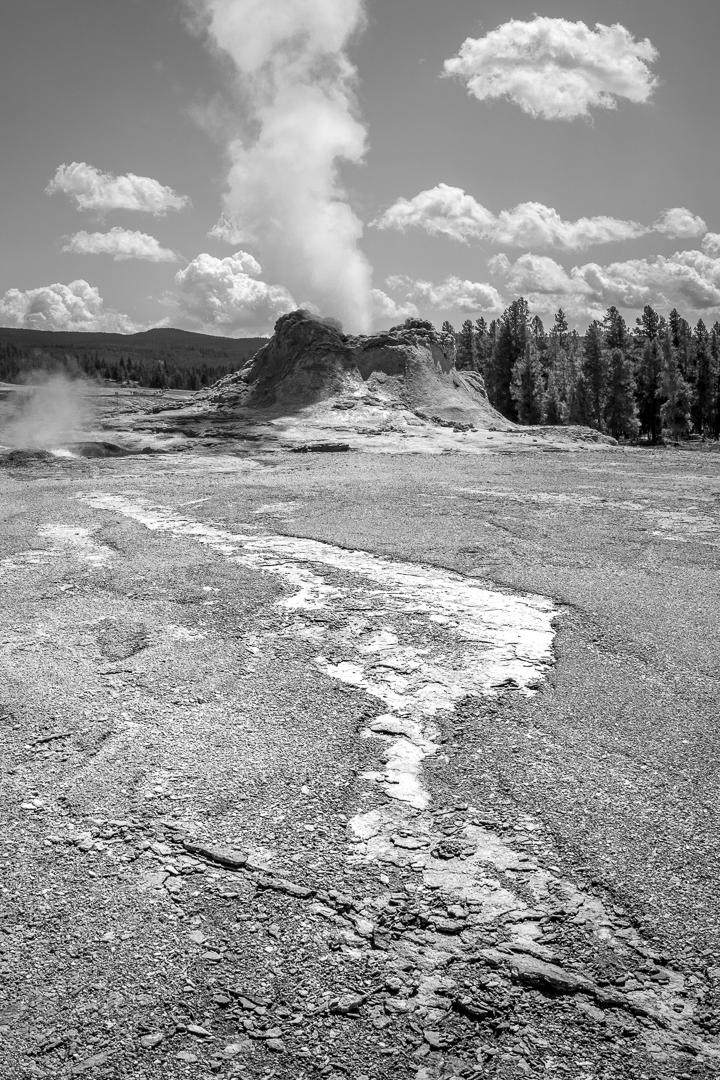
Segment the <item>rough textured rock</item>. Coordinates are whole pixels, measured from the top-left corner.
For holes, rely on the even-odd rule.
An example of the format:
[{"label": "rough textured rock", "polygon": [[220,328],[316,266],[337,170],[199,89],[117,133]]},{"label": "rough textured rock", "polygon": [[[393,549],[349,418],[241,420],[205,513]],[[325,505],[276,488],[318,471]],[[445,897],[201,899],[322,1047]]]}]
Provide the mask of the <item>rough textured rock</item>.
[{"label": "rough textured rock", "polygon": [[418,319],[369,337],[346,336],[334,321],[318,318],[301,309],[278,319],[273,338],[238,372],[220,381],[211,391],[211,399],[218,404],[273,411],[296,409],[337,399],[332,406],[339,410],[368,406],[409,410],[426,420],[452,425],[495,424],[500,428],[511,427],[488,403],[482,378],[478,373],[455,370],[455,342],[453,336],[436,330],[431,324]]}]

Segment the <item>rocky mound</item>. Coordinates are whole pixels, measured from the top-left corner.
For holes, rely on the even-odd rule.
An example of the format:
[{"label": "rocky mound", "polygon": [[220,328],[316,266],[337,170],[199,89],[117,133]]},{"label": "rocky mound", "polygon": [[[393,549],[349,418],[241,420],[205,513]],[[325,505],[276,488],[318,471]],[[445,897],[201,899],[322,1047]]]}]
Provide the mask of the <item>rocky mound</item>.
[{"label": "rocky mound", "polygon": [[274,336],[241,369],[193,397],[191,402],[170,407],[164,404],[150,413],[117,421],[144,439],[182,439],[182,448],[202,447],[204,451],[244,454],[278,450],[333,453],[357,450],[375,453],[492,453],[526,451],[565,451],[609,444],[612,440],[588,429],[521,427],[508,421],[489,404],[481,374],[455,368],[455,337],[436,330],[429,322],[414,318],[385,332],[369,336],[347,336],[333,319],[323,319],[300,309],[277,320]]},{"label": "rocky mound", "polygon": [[512,427],[488,402],[482,378],[478,373],[455,370],[455,342],[452,335],[437,331],[431,324],[418,319],[373,336],[349,336],[334,321],[319,318],[301,309],[278,319],[272,339],[238,372],[220,381],[210,390],[210,400],[219,406],[268,411],[278,416],[316,405],[348,410],[359,407],[405,410],[439,424],[493,426],[500,430]]}]

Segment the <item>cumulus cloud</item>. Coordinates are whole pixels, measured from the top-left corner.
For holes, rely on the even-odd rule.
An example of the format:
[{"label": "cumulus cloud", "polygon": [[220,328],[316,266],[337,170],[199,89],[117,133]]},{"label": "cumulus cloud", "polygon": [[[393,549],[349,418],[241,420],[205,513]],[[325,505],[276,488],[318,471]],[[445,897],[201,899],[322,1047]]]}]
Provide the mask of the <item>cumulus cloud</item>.
[{"label": "cumulus cloud", "polygon": [[418,307],[410,300],[400,301],[396,300],[380,289],[372,289],[373,323],[384,327],[391,323],[399,322],[411,317],[419,317]]},{"label": "cumulus cloud", "polygon": [[702,250],[704,254],[716,258],[720,257],[720,234],[714,233],[707,233],[702,240]]},{"label": "cumulus cloud", "polygon": [[259,278],[262,268],[253,256],[242,250],[222,260],[203,252],[176,274],[175,280],[179,290],[179,307],[190,321],[212,333],[224,333],[230,336],[245,334],[264,334],[271,328],[278,317],[298,306],[287,290],[281,286],[268,284]]},{"label": "cumulus cloud", "polygon": [[57,283],[27,290],[10,289],[0,299],[0,325],[39,330],[62,331],[93,331],[129,333],[139,329],[127,316],[106,308],[98,289],[82,279],[66,284]]},{"label": "cumulus cloud", "polygon": [[68,253],[88,255],[104,254],[109,255],[116,261],[136,259],[154,262],[176,262],[178,257],[175,252],[170,249],[162,247],[155,237],[138,231],[127,230],[119,227],[115,227],[107,232],[92,232],[80,231],[66,238],[62,250]]},{"label": "cumulus cloud", "polygon": [[[572,221],[564,220],[555,209],[538,202],[526,202],[495,214],[462,189],[441,183],[435,187],[422,191],[412,199],[400,198],[373,223],[377,228],[403,231],[418,227],[431,235],[444,236],[465,243],[475,240],[483,240],[505,246],[531,247],[556,247],[567,250],[575,250],[597,244],[634,239],[650,231],[639,223],[606,216],[585,217]],[[666,211],[663,220],[665,232],[671,221],[678,226],[692,216],[688,211]]]},{"label": "cumulus cloud", "polygon": [[707,225],[703,219],[686,208],[682,207],[667,209],[653,226],[654,231],[675,239],[700,237],[707,232]]},{"label": "cumulus cloud", "polygon": [[391,290],[402,293],[407,300],[425,307],[456,310],[463,313],[482,312],[501,312],[505,306],[502,297],[496,288],[489,284],[470,281],[451,276],[438,283],[415,279],[402,275],[388,277],[386,284]]},{"label": "cumulus cloud", "polygon": [[556,294],[576,294],[583,291],[582,285],[575,279],[557,262],[550,257],[534,255],[528,253],[511,262],[506,255],[501,254],[488,261],[488,268],[491,273],[504,279],[508,290],[513,296],[539,293]]},{"label": "cumulus cloud", "polygon": [[524,294],[532,304],[545,309],[574,303],[575,309],[593,317],[610,305],[625,308],[639,308],[647,304],[664,309],[675,306],[701,312],[720,306],[720,244],[717,254],[713,254],[714,246],[711,241],[703,251],[697,250],[677,252],[670,256],[620,261],[604,265],[592,262],[573,267],[568,271],[553,259],[526,254],[512,262],[504,255],[495,257],[490,264],[491,272],[500,277],[511,294]]},{"label": "cumulus cloud", "polygon": [[592,109],[615,109],[620,98],[639,104],[648,102],[658,82],[650,67],[659,55],[649,39],[637,40],[620,23],[609,26],[598,23],[593,30],[582,21],[536,16],[528,21],[512,19],[480,38],[467,38],[456,56],[445,61],[445,74],[459,78],[466,84],[469,93],[480,101],[503,98],[513,102],[531,116],[552,120],[569,120],[590,115]]},{"label": "cumulus cloud", "polygon": [[130,173],[118,176],[102,172],[95,167],[83,162],[73,162],[59,166],[45,190],[48,195],[62,193],[74,200],[78,210],[104,212],[116,210],[125,210],[149,213],[155,216],[162,216],[171,210],[179,211],[190,205],[190,198],[175,193],[172,188],[162,185],[155,179]]},{"label": "cumulus cloud", "polygon": [[364,0],[196,0],[192,0],[199,23],[212,46],[232,59],[249,126],[233,128],[228,134],[228,151],[231,164],[224,204],[225,216],[213,231],[213,236],[237,244],[252,244],[261,254],[269,275],[283,278],[294,292],[305,295],[330,315],[338,316],[351,330],[368,329],[372,316],[371,267],[358,246],[364,227],[350,205],[338,171],[343,163],[361,164],[366,150],[366,129],[358,115],[354,89],[357,75],[347,53],[349,42],[364,24]]}]

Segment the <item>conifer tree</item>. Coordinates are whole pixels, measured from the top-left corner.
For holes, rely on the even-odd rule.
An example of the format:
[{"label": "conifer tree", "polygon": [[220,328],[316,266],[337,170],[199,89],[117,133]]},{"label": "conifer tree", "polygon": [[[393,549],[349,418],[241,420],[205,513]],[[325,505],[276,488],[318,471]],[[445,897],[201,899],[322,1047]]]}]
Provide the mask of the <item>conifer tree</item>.
[{"label": "conifer tree", "polygon": [[629,345],[629,335],[624,318],[615,306],[611,306],[607,310],[606,314],[603,320],[603,329],[604,343],[606,348],[611,350],[618,349],[625,351]]},{"label": "conifer tree", "polygon": [[530,335],[537,349],[538,357],[543,373],[545,379],[547,379],[549,368],[548,345],[548,336],[541,318],[537,315],[532,318],[530,325]]},{"label": "conifer tree", "polygon": [[706,430],[712,430],[713,421],[714,405],[712,361],[710,336],[702,319],[697,322],[693,336],[693,343],[695,383],[692,395],[692,408],[691,413],[694,430],[700,434],[704,434]]},{"label": "conifer tree", "polygon": [[662,343],[662,380],[658,396],[662,399],[660,414],[663,430],[667,430],[676,440],[686,434],[690,423],[690,393],[688,385],[680,370],[676,351],[673,347],[671,334],[668,330],[664,335]]},{"label": "conifer tree", "polygon": [[711,363],[710,367],[711,375],[709,396],[711,400],[711,433],[716,440],[720,437],[720,323],[716,322],[713,326],[710,335],[710,349]]},{"label": "conifer tree", "polygon": [[457,347],[456,368],[463,369],[477,370],[476,350],[475,341],[475,327],[471,319],[465,320],[457,337]]},{"label": "conifer tree", "polygon": [[539,353],[535,340],[529,339],[526,343],[524,353],[515,363],[512,376],[511,393],[516,406],[518,418],[521,424],[533,425],[541,422],[544,391],[542,369],[539,358]]},{"label": "conifer tree", "polygon": [[646,305],[643,310],[642,315],[636,319],[636,328],[635,333],[641,344],[646,340],[655,340],[660,336],[661,322],[661,318],[657,312],[650,306]]},{"label": "conifer tree", "polygon": [[603,429],[604,408],[607,389],[607,357],[603,347],[603,336],[601,324],[595,319],[591,324],[586,335],[585,341],[583,363],[583,371],[590,396],[591,407],[590,420],[591,424],[599,430]]},{"label": "conifer tree", "polygon": [[552,368],[548,375],[545,393],[543,397],[542,418],[543,423],[550,425],[561,425],[566,423],[568,414],[568,408],[562,397],[556,370]]},{"label": "conifer tree", "polygon": [[524,356],[528,335],[529,309],[527,302],[521,298],[512,303],[503,314],[498,324],[490,369],[488,392],[492,404],[509,419],[514,420],[518,417],[515,400],[511,392],[514,368],[517,361]]},{"label": "conifer tree", "polygon": [[625,353],[622,348],[617,347],[610,350],[607,395],[605,405],[605,420],[607,429],[612,436],[616,438],[637,436],[640,427],[635,402],[635,383],[632,360]]},{"label": "conifer tree", "polygon": [[488,365],[492,350],[492,341],[488,325],[485,319],[482,316],[476,319],[475,330],[476,358],[478,369],[483,375],[486,380],[488,376]]},{"label": "conifer tree", "polygon": [[568,348],[570,333],[566,315],[562,308],[559,308],[554,317],[553,326],[549,334],[550,339],[556,343],[557,347],[565,350]]},{"label": "conifer tree", "polygon": [[575,380],[572,399],[569,412],[569,422],[576,425],[593,426],[592,400],[589,385],[581,368]]},{"label": "conifer tree", "polygon": [[661,428],[660,405],[662,366],[662,358],[657,338],[646,337],[636,371],[638,410],[641,430],[652,442],[656,442],[660,434]]}]

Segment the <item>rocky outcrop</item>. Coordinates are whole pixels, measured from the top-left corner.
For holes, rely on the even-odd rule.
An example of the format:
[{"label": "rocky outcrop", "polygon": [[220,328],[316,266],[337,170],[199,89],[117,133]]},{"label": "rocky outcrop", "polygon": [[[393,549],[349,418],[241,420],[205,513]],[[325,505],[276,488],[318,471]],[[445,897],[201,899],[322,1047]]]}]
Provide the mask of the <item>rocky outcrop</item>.
[{"label": "rocky outcrop", "polygon": [[329,396],[342,390],[353,368],[352,349],[347,345],[348,340],[333,320],[316,318],[302,309],[281,317],[276,323],[274,335],[241,370],[217,383],[212,396],[226,402],[234,395],[238,404],[260,407],[293,403],[300,405]]},{"label": "rocky outcrop", "polygon": [[350,409],[358,405],[408,410],[425,419],[453,424],[494,423],[500,427],[510,426],[488,403],[482,378],[478,373],[455,370],[455,341],[453,335],[437,331],[430,323],[416,318],[375,336],[346,336],[336,322],[299,310],[279,318],[273,338],[238,372],[220,381],[211,391],[211,399],[219,405],[286,412],[336,399],[334,407]]}]

